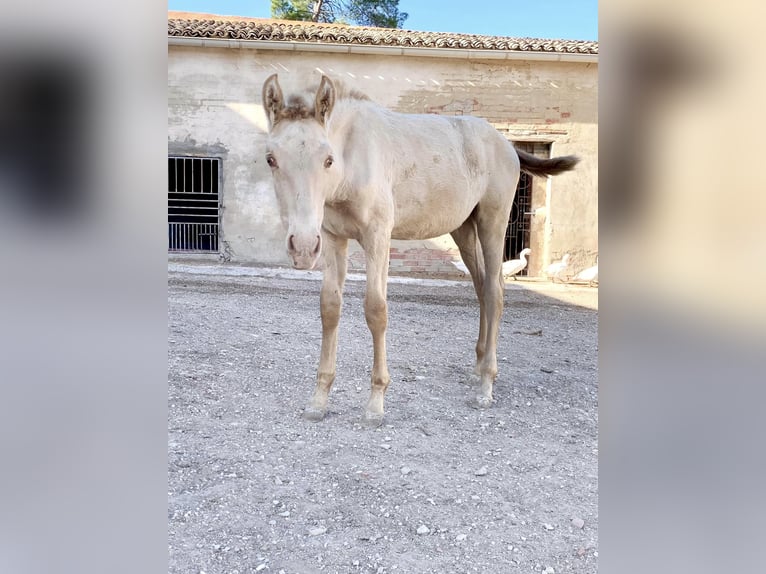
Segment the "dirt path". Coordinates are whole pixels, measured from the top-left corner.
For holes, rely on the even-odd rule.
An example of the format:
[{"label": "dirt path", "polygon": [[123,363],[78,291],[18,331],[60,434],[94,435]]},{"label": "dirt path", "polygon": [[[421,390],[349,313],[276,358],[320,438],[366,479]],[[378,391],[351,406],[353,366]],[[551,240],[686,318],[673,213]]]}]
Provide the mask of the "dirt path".
[{"label": "dirt path", "polygon": [[327,418],[321,423],[307,423],[299,415],[312,390],[320,342],[318,282],[275,277],[202,275],[174,272],[169,275],[169,518],[170,571],[174,573],[410,573],[597,572],[597,318],[595,290],[507,289],[499,352],[500,373],[495,388],[496,405],[484,412],[466,406],[472,389],[466,384],[478,325],[478,305],[469,282],[392,283],[389,288],[389,366],[393,382],[388,389],[385,424],[371,431],[358,424],[369,390],[371,347],[362,309],[363,282],[348,282],[340,330],[338,370]]}]

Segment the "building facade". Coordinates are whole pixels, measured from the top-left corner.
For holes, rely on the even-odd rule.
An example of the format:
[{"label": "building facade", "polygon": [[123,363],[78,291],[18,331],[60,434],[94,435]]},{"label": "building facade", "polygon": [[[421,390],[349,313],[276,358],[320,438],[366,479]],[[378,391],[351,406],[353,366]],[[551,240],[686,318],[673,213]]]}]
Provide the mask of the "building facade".
[{"label": "building facade", "polygon": [[[168,24],[168,104],[169,244],[173,253],[212,253],[226,260],[271,265],[286,264],[285,240],[272,187],[270,170],[263,159],[267,125],[261,102],[263,80],[277,71],[281,81],[323,73],[363,92],[378,103],[401,113],[468,114],[484,118],[520,148],[542,156],[577,154],[582,159],[576,170],[550,179],[522,177],[506,240],[506,260],[514,257],[526,246],[532,250],[527,274],[537,277],[550,262],[569,252],[573,268],[592,266],[598,251],[597,107],[598,47],[596,42],[545,41],[363,28],[170,12]],[[450,261],[459,259],[457,249],[449,235],[424,241],[393,242],[390,272],[459,273]],[[350,268],[364,268],[364,257],[355,244],[350,251]]]}]

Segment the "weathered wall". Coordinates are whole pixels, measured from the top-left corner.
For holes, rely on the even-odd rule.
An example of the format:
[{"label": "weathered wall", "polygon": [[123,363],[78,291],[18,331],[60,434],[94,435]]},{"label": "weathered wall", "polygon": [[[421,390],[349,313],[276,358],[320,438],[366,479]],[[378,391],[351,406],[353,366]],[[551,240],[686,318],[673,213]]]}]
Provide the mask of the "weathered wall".
[{"label": "weathered wall", "polygon": [[[588,265],[597,252],[597,65],[584,63],[508,61],[471,61],[463,59],[329,53],[169,46],[168,68],[168,153],[191,153],[223,157],[223,202],[222,229],[225,252],[235,260],[285,264],[284,237],[271,187],[270,172],[263,159],[266,123],[260,100],[261,83],[271,74],[278,71],[282,83],[305,74],[325,73],[369,94],[377,102],[398,111],[419,113],[470,114],[486,118],[513,140],[552,142],[553,155],[576,153],[583,159],[578,171],[549,180],[546,191],[547,204],[538,209],[532,227],[545,236],[536,243],[543,245],[544,253],[535,255],[537,269],[569,250]],[[407,250],[437,250],[449,259],[455,248],[448,237],[426,242],[396,242],[394,247],[404,256],[392,258],[392,267],[414,267],[394,260],[410,261]],[[360,260],[352,251],[352,266]],[[439,256],[421,258],[439,262]]]}]

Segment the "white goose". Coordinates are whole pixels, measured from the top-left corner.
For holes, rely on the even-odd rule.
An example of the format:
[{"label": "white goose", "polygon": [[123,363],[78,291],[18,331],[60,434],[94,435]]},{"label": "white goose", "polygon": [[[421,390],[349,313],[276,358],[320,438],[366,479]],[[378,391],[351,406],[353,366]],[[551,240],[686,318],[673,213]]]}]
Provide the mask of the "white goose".
[{"label": "white goose", "polygon": [[588,282],[591,286],[598,281],[598,258],[596,258],[596,265],[582,270],[572,279],[578,281],[583,281]]},{"label": "white goose", "polygon": [[514,280],[516,279],[515,275],[522,271],[527,266],[528,262],[526,256],[531,253],[531,249],[525,248],[520,252],[519,257],[521,258],[507,261],[502,264],[502,273],[503,277],[509,277],[513,276]]},{"label": "white goose", "polygon": [[464,275],[469,276],[470,274],[469,270],[462,260],[462,259],[456,261],[452,260],[451,263],[460,271],[461,271]]},{"label": "white goose", "polygon": [[546,274],[554,281],[558,279],[560,280],[562,275],[568,266],[568,262],[570,258],[570,254],[566,253],[560,261],[550,264],[546,269]]}]

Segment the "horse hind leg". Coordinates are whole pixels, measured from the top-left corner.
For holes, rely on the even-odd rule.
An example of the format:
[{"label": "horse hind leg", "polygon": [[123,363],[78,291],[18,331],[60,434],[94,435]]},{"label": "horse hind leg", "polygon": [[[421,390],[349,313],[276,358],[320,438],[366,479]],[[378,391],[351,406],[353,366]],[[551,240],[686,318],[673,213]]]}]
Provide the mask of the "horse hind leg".
[{"label": "horse hind leg", "polygon": [[317,376],[316,386],[312,397],[304,410],[303,415],[307,420],[316,421],[322,420],[326,414],[329,395],[336,373],[337,339],[338,327],[341,314],[342,302],[342,295],[347,267],[347,256],[348,240],[340,238],[325,232],[323,236],[324,250],[323,254],[325,266],[320,297],[320,306],[322,325],[322,337],[321,352]]},{"label": "horse hind leg", "polygon": [[450,234],[457,245],[464,263],[468,267],[480,306],[480,319],[479,332],[475,349],[476,355],[476,361],[473,371],[473,382],[478,382],[480,378],[480,366],[485,355],[486,343],[487,325],[485,308],[483,303],[485,274],[484,257],[478,235],[475,218],[472,216],[459,227]]},{"label": "horse hind leg", "polygon": [[482,288],[482,310],[486,321],[484,354],[478,365],[480,383],[477,395],[472,405],[481,408],[488,408],[492,402],[493,384],[498,372],[497,361],[497,346],[499,329],[503,308],[504,286],[502,275],[503,239],[507,225],[510,204],[507,211],[503,205],[493,205],[483,206],[479,204],[476,213],[477,232],[484,256],[485,278]]}]

